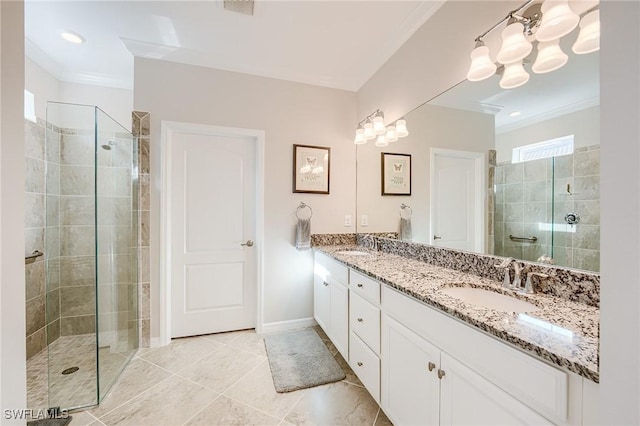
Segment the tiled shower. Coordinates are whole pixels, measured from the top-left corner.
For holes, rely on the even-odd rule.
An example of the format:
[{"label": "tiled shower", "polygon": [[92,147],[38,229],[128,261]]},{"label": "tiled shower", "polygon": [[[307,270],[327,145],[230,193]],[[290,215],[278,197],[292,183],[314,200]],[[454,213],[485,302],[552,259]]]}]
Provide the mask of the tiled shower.
[{"label": "tiled shower", "polygon": [[25,263],[27,294],[27,364],[28,406],[35,409],[52,407],[71,408],[94,405],[100,401],[139,345],[138,299],[139,226],[140,221],[137,138],[97,107],[49,102],[47,106],[47,121],[25,122],[26,214],[26,257],[36,249],[45,254]]},{"label": "tiled shower", "polygon": [[[517,163],[500,163],[495,169],[494,254],[534,261],[545,255],[551,257],[556,265],[599,272],[600,246],[600,192],[599,188],[600,174],[600,152],[599,145],[576,148],[573,154]],[[569,214],[577,214],[580,222],[570,225],[565,218]]]}]

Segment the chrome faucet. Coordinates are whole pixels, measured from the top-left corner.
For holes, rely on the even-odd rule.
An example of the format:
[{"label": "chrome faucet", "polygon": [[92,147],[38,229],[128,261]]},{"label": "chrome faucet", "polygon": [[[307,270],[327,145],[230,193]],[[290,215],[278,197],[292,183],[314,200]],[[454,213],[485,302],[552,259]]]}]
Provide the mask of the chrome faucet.
[{"label": "chrome faucet", "polygon": [[504,269],[503,287],[506,288],[511,288],[510,273],[509,267],[511,262],[515,259],[511,258],[505,258],[502,263],[496,265],[494,266],[498,269]]},{"label": "chrome faucet", "polygon": [[530,294],[534,294],[535,292],[533,285],[532,277],[534,276],[538,276],[542,278],[548,278],[548,275],[543,273],[535,272],[529,272],[528,271],[525,285],[524,292]]},{"label": "chrome faucet", "polygon": [[514,279],[512,285],[511,283],[511,288],[517,291],[521,290],[522,284],[522,280],[521,278],[523,270],[523,268],[518,261],[514,262]]}]

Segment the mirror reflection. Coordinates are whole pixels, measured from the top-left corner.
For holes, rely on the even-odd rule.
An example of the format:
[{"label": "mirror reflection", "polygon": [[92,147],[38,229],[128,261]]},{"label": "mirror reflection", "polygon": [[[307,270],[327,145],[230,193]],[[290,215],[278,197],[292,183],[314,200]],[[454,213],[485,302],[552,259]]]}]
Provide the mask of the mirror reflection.
[{"label": "mirror reflection", "polygon": [[[599,271],[600,226],[599,161],[599,56],[598,52],[585,55],[571,55],[567,64],[561,69],[545,74],[531,74],[530,82],[518,88],[506,90],[499,88],[500,74],[480,82],[464,81],[405,115],[409,136],[380,149],[370,143],[357,146],[357,231],[361,233],[401,233],[402,239],[445,247],[548,263],[591,271]],[[411,195],[382,195],[381,153],[412,155]]]}]

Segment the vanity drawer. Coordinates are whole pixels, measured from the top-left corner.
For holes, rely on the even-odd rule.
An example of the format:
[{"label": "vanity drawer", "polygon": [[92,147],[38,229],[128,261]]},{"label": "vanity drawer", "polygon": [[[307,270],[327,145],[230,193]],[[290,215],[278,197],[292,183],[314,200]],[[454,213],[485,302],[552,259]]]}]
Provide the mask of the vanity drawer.
[{"label": "vanity drawer", "polygon": [[353,270],[351,270],[350,277],[350,288],[367,299],[375,304],[380,304],[380,283],[364,275]]},{"label": "vanity drawer", "polygon": [[380,361],[378,357],[355,333],[350,332],[349,357],[349,361],[351,367],[365,387],[377,403],[380,403]]},{"label": "vanity drawer", "polygon": [[351,329],[356,335],[378,355],[380,352],[380,309],[352,291],[349,303],[349,321]]},{"label": "vanity drawer", "polygon": [[345,285],[347,285],[349,281],[348,276],[349,276],[348,267],[325,255],[321,253],[315,252],[315,264],[321,266],[321,268],[316,268],[316,272],[325,281],[330,283],[336,281]]}]

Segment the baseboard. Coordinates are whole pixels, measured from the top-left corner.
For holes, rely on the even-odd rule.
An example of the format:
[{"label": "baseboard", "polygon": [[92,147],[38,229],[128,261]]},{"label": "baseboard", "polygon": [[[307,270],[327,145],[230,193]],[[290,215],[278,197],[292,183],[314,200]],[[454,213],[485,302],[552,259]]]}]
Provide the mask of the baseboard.
[{"label": "baseboard", "polygon": [[279,332],[292,330],[304,328],[313,326],[317,324],[313,317],[308,317],[310,318],[305,318],[293,320],[276,322],[266,323],[262,324],[260,331],[261,334]]}]

